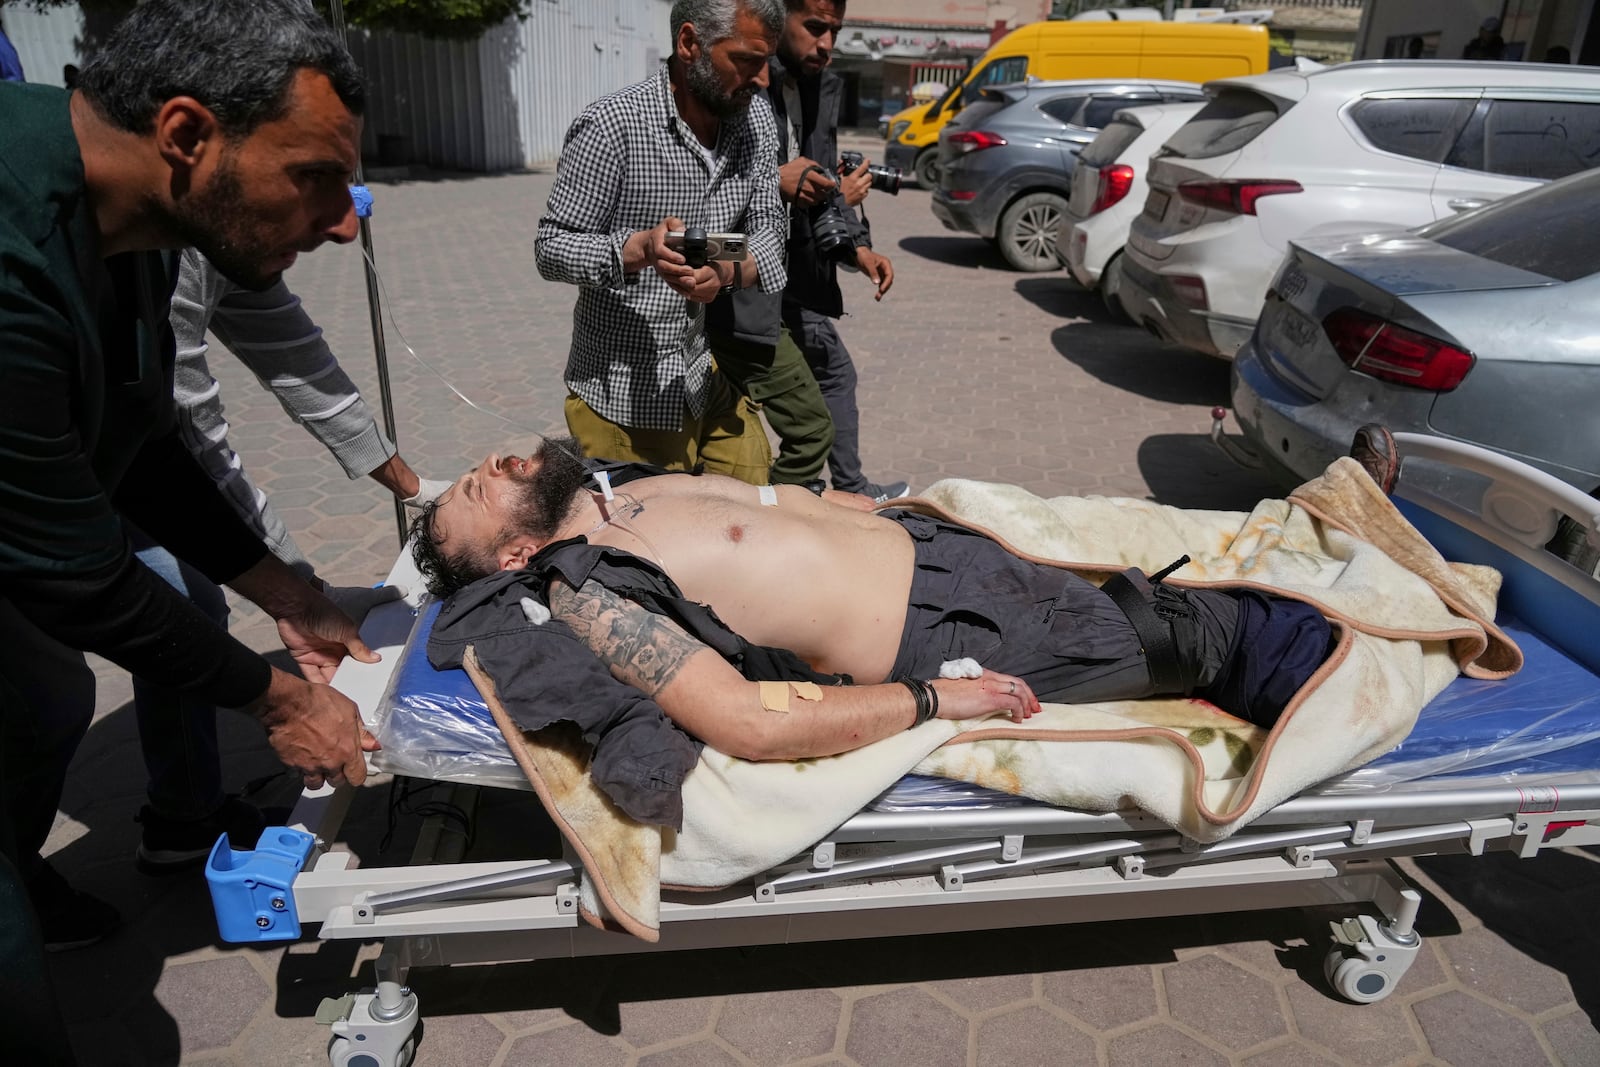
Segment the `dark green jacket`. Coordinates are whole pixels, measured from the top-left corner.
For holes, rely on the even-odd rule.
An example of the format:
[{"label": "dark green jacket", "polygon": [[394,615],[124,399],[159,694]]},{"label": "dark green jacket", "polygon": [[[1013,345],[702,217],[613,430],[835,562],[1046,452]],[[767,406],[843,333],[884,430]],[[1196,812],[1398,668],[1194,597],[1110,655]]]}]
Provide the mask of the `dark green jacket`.
[{"label": "dark green jacket", "polygon": [[96,652],[151,681],[196,692],[221,705],[238,706],[258,697],[270,680],[267,662],[233,639],[133,557],[121,521],[126,517],[217,582],[231,580],[264,556],[265,547],[235,515],[176,435],[172,397],[173,343],[167,320],[175,259],[158,251],[103,257],[65,92],[51,87],[0,83],[0,594],[49,635],[74,648]]}]

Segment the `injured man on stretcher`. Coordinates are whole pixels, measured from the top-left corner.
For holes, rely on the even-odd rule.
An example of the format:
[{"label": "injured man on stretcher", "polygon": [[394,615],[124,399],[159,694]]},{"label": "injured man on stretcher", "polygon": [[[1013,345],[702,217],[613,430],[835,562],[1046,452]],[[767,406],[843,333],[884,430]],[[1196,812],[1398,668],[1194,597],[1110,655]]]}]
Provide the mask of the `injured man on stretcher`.
[{"label": "injured man on stretcher", "polygon": [[[724,476],[662,473],[582,459],[572,439],[547,439],[534,456],[489,455],[414,523],[414,554],[432,592],[445,602],[428,646],[435,667],[461,666],[467,646],[524,726],[573,719],[593,738],[606,737],[594,767],[595,780],[642,822],[672,821],[649,798],[656,787],[672,791],[699,753],[680,731],[725,753],[753,760],[810,758],[850,751],[932,718],[967,719],[1004,713],[1019,722],[1039,711],[1039,701],[1077,703],[1167,695],[1197,696],[1234,715],[1268,727],[1329,654],[1330,626],[1315,607],[1251,590],[1180,589],[1131,570],[1099,587],[1067,570],[1019,558],[988,537],[956,524],[907,511],[872,512],[864,499],[834,493],[820,498],[802,486],[756,487]],[[971,660],[964,677],[941,677],[941,666]],[[615,490],[608,501],[596,472],[605,469]]]}]

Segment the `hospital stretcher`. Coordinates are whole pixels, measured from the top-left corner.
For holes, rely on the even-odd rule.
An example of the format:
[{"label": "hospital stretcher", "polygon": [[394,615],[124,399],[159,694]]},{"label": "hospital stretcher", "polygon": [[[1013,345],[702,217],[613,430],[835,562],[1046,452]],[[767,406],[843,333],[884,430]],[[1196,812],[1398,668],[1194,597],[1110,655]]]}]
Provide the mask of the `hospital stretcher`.
[{"label": "hospital stretcher", "polygon": [[[1355,1002],[1387,997],[1422,945],[1413,925],[1422,898],[1391,863],[1392,857],[1508,850],[1526,858],[1546,849],[1600,842],[1600,581],[1543,551],[1562,513],[1583,525],[1592,545],[1600,545],[1600,503],[1526,466],[1470,446],[1401,434],[1406,469],[1395,502],[1448,559],[1495,565],[1505,576],[1499,619],[1523,648],[1528,666],[1504,683],[1460,679],[1424,710],[1410,738],[1385,757],[1286,801],[1227,840],[1201,847],[1143,813],[1062,810],[956,783],[908,779],[792,861],[727,890],[663,895],[659,943],[590,927],[579,919],[579,871],[571,856],[515,862],[462,862],[459,837],[425,824],[410,866],[366,867],[336,845],[353,790],[327,787],[303,794],[287,828],[268,830],[254,852],[235,851],[219,839],[207,868],[223,938],[243,942],[299,938],[306,923],[323,939],[383,940],[376,986],[325,1004],[318,1018],[332,1026],[329,1055],[336,1067],[401,1067],[410,1060],[420,1005],[403,983],[409,968],[559,957],[814,941],[1320,905],[1347,908],[1332,928],[1324,971],[1334,991]],[[446,700],[402,691],[432,669],[416,666],[416,607],[398,603],[375,609],[362,629],[365,640],[385,654],[381,665],[346,662],[335,681],[390,746],[407,732],[377,719],[406,704],[423,732],[454,716]],[[479,785],[527,785],[494,735],[480,745],[422,740],[432,754],[385,753],[388,767],[418,766],[454,782],[455,804],[470,811]],[[403,553],[390,580],[415,579],[408,555]]]}]

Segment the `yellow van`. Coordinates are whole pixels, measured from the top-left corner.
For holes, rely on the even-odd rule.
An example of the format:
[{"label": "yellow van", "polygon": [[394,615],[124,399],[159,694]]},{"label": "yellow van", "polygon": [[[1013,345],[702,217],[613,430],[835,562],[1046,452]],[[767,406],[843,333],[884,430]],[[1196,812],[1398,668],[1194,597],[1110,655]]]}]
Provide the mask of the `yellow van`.
[{"label": "yellow van", "polygon": [[1196,82],[1263,72],[1268,69],[1268,34],[1265,27],[1209,23],[1141,21],[1045,21],[1022,26],[995,43],[975,64],[964,80],[933,103],[910,107],[894,115],[889,128],[885,162],[915,175],[923,189],[935,187],[939,132],[956,112],[983,87],[1022,81],[1029,76],[1048,80],[1138,77]]}]

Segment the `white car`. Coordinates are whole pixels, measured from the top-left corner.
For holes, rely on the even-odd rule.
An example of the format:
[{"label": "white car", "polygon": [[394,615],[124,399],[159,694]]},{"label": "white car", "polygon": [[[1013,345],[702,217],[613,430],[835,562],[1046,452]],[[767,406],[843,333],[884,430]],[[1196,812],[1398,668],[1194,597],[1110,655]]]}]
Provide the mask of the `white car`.
[{"label": "white car", "polygon": [[1122,314],[1117,292],[1122,252],[1131,224],[1145,201],[1148,158],[1164,141],[1202,107],[1202,102],[1142,106],[1118,111],[1103,131],[1080,153],[1073,173],[1068,204],[1058,229],[1056,250],[1074,278],[1088,289],[1098,288],[1112,312]]},{"label": "white car", "polygon": [[1600,165],[1600,69],[1540,64],[1420,61],[1355,62],[1309,73],[1288,70],[1207,83],[1208,103],[1171,137],[1151,160],[1145,205],[1130,229],[1119,280],[1118,299],[1128,316],[1170,341],[1230,360],[1250,333],[1289,239],[1414,227],[1533,187],[1540,183]]}]

